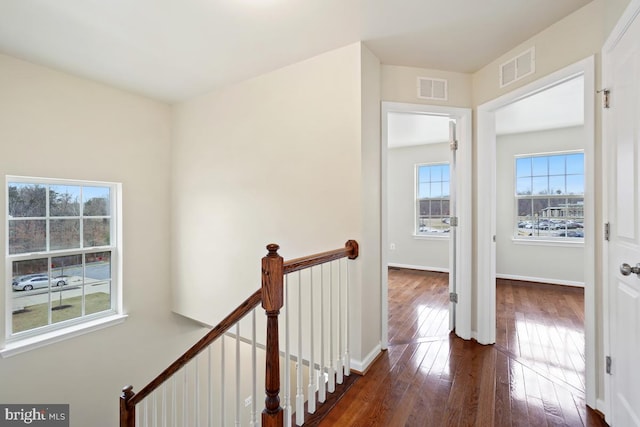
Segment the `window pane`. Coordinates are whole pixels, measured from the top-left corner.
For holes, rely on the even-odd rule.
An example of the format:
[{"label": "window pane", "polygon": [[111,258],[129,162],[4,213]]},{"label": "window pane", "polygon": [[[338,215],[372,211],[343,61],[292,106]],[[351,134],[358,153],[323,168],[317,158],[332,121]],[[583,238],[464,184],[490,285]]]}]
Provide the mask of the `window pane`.
[{"label": "window pane", "polygon": [[449,200],[443,200],[442,203],[442,215],[446,216],[450,216],[450,204]]},{"label": "window pane", "polygon": [[584,194],[584,175],[567,175],[567,194],[572,195],[580,195]]},{"label": "window pane", "polygon": [[550,194],[565,194],[565,176],[563,175],[561,176],[550,176],[549,179]]},{"label": "window pane", "polygon": [[92,281],[111,280],[111,252],[106,251],[102,252],[89,253],[85,255],[85,271],[86,283],[88,284]]},{"label": "window pane", "polygon": [[440,200],[432,200],[431,203],[431,211],[430,213],[432,217],[437,218],[441,218],[442,214],[442,201]]},{"label": "window pane", "polygon": [[549,177],[546,176],[542,177],[536,177],[532,178],[532,194],[535,195],[544,195],[549,194],[548,191],[548,178]]},{"label": "window pane", "polygon": [[105,246],[110,244],[110,220],[106,218],[100,219],[83,219],[84,229],[84,247]]},{"label": "window pane", "polygon": [[50,216],[78,216],[80,213],[80,187],[76,186],[51,185],[49,190]]},{"label": "window pane", "polygon": [[442,180],[448,182],[450,181],[450,168],[449,164],[445,164],[447,165],[442,165]]},{"label": "window pane", "polygon": [[577,174],[584,175],[584,153],[577,153],[575,154],[567,155],[566,158],[567,169],[566,174]]},{"label": "window pane", "polygon": [[52,323],[56,323],[67,320],[73,319],[82,316],[82,288],[83,278],[82,255],[69,255],[67,256],[52,257],[51,261],[52,293],[51,297]]},{"label": "window pane", "polygon": [[418,187],[418,198],[423,199],[421,198],[426,198],[430,196],[430,185],[427,181],[427,183],[420,183]]},{"label": "window pane", "polygon": [[548,157],[532,157],[532,172],[533,176],[544,176],[548,175]]},{"label": "window pane", "polygon": [[81,285],[83,282],[83,276],[82,255],[70,255],[66,256],[52,257],[51,264],[51,270],[52,284],[55,286],[64,286],[68,287]]},{"label": "window pane", "polygon": [[554,156],[549,156],[549,175],[565,175],[565,164],[566,156],[562,155],[558,155]]},{"label": "window pane", "polygon": [[531,176],[531,158],[517,158],[516,161],[516,177],[518,178],[527,177]]},{"label": "window pane", "polygon": [[111,252],[98,252],[85,255],[86,269],[86,283],[85,287],[86,309],[86,314],[91,314],[111,309]]},{"label": "window pane", "polygon": [[15,254],[37,252],[42,252],[46,250],[46,220],[17,220],[9,221],[9,254]]},{"label": "window pane", "polygon": [[79,248],[80,246],[80,219],[62,219],[60,220],[50,220],[50,250],[57,250]]},{"label": "window pane", "polygon": [[533,212],[535,216],[536,214],[540,217],[542,217],[544,210],[548,207],[549,203],[549,199],[543,198],[545,199],[534,199],[532,200],[533,206]]},{"label": "window pane", "polygon": [[425,166],[420,166],[418,169],[418,178],[419,182],[429,182],[430,180],[430,168]]},{"label": "window pane", "polygon": [[517,207],[518,211],[517,215],[520,217],[529,218],[532,216],[532,203],[531,199],[518,199],[517,203],[518,209]]},{"label": "window pane", "polygon": [[516,184],[516,194],[519,195],[531,195],[532,193],[531,177],[527,177],[525,178],[518,178]]},{"label": "window pane", "polygon": [[48,325],[48,302],[49,298],[48,293],[49,284],[48,267],[48,258],[41,258],[30,260],[12,262],[12,273],[13,277],[12,284],[12,332],[16,333]]},{"label": "window pane", "polygon": [[46,214],[46,190],[45,186],[35,184],[15,183],[9,183],[8,190],[8,204],[10,217],[44,217]]},{"label": "window pane", "polygon": [[442,184],[439,180],[438,182],[432,182],[431,185],[431,197],[434,198],[438,198],[442,197]]},{"label": "window pane", "polygon": [[449,182],[443,182],[442,185],[442,197],[449,197],[450,195],[450,186]]},{"label": "window pane", "polygon": [[110,189],[107,187],[83,187],[83,199],[84,205],[83,216],[108,216],[110,211]]}]

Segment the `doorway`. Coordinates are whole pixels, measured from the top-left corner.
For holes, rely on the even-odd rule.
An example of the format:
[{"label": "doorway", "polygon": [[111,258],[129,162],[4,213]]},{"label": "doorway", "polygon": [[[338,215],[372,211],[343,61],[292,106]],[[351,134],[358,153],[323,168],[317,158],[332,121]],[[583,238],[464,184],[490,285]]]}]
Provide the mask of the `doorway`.
[{"label": "doorway", "polygon": [[[388,342],[388,269],[390,262],[389,252],[405,250],[409,259],[420,260],[401,262],[402,266],[411,268],[426,267],[450,273],[449,291],[457,297],[457,304],[453,296],[449,309],[450,329],[455,330],[457,335],[466,339],[471,338],[471,252],[472,248],[471,227],[471,113],[469,109],[410,104],[382,102],[382,139],[381,166],[382,188],[382,248],[381,252],[382,278],[382,348],[386,350]],[[391,153],[397,142],[393,140],[398,123],[405,131],[413,126],[440,123],[429,141],[422,137],[415,138],[405,135],[406,140],[413,140],[415,148],[405,152],[403,161]],[[402,195],[390,190],[388,185],[392,176],[390,165],[392,161],[395,166],[402,168],[411,183],[403,185]],[[419,174],[422,169],[423,176],[430,175],[421,182],[424,188],[434,186],[434,197],[424,203],[416,196],[420,190]],[[432,247],[439,246],[438,259],[425,260],[423,254],[425,239]],[[390,229],[390,218],[404,214],[404,220],[400,231]],[[440,192],[445,186],[452,197],[454,205],[443,199]],[[450,151],[451,141],[457,141],[457,150]],[[419,150],[427,157],[417,157]],[[404,204],[403,209],[396,209],[398,204]],[[450,216],[456,216],[452,225]],[[388,239],[393,232],[394,240]],[[402,239],[402,244],[398,243],[397,239]]]},{"label": "doorway", "polygon": [[586,366],[586,400],[588,405],[595,407],[596,354],[595,337],[595,238],[596,232],[595,223],[595,186],[594,97],[595,87],[594,58],[590,57],[478,107],[477,138],[477,187],[478,191],[476,252],[478,262],[476,271],[477,295],[477,335],[479,343],[492,344],[496,342],[496,267],[497,201],[496,190],[497,184],[496,161],[496,111],[515,102],[532,96],[558,84],[580,76],[584,79],[584,130],[582,136],[584,143],[584,224],[584,263]]}]

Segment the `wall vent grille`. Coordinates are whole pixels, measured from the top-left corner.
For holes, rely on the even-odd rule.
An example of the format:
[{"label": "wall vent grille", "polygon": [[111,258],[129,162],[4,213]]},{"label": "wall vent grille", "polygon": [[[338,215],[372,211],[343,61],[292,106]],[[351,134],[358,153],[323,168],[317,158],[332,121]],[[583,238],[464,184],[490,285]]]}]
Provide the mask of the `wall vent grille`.
[{"label": "wall vent grille", "polygon": [[445,101],[448,100],[448,81],[444,79],[431,78],[427,77],[418,77],[417,82],[417,97],[421,99],[425,99]]},{"label": "wall vent grille", "polygon": [[500,87],[504,87],[535,72],[535,47],[531,47],[531,48],[517,56],[507,61],[500,65],[500,74],[499,72]]}]

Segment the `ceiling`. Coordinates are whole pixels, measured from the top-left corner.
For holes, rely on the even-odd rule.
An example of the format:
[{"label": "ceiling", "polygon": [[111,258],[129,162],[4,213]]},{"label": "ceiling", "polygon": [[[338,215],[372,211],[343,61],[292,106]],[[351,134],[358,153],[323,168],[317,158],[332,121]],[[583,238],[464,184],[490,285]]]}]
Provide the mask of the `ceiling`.
[{"label": "ceiling", "polygon": [[590,0],[326,0],[3,0],[0,4],[0,52],[170,102],[183,100],[361,40],[385,64],[402,65],[462,72],[474,72],[513,47],[586,4]]}]

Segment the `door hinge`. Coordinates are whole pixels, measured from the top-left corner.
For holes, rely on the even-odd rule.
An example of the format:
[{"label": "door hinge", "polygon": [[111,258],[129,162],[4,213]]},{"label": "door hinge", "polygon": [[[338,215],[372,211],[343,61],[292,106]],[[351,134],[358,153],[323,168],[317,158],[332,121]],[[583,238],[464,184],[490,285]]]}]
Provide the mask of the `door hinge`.
[{"label": "door hinge", "polygon": [[610,108],[610,90],[608,89],[604,89],[597,91],[598,93],[602,92],[603,94],[603,107],[607,109]]},{"label": "door hinge", "polygon": [[610,223],[608,222],[604,224],[604,239],[607,241],[611,240],[610,239]]},{"label": "door hinge", "polygon": [[607,374],[611,374],[611,370],[612,360],[610,356],[606,356],[605,361],[606,359],[606,372]]},{"label": "door hinge", "polygon": [[449,225],[453,227],[457,227],[458,225],[458,217],[456,216],[451,216],[450,218],[449,216],[450,223]]},{"label": "door hinge", "polygon": [[456,140],[454,140],[450,142],[450,149],[454,151],[456,151],[458,148],[458,141]]},{"label": "door hinge", "polygon": [[452,292],[449,294],[449,298],[450,302],[457,303],[458,303],[458,294],[454,292]]}]

